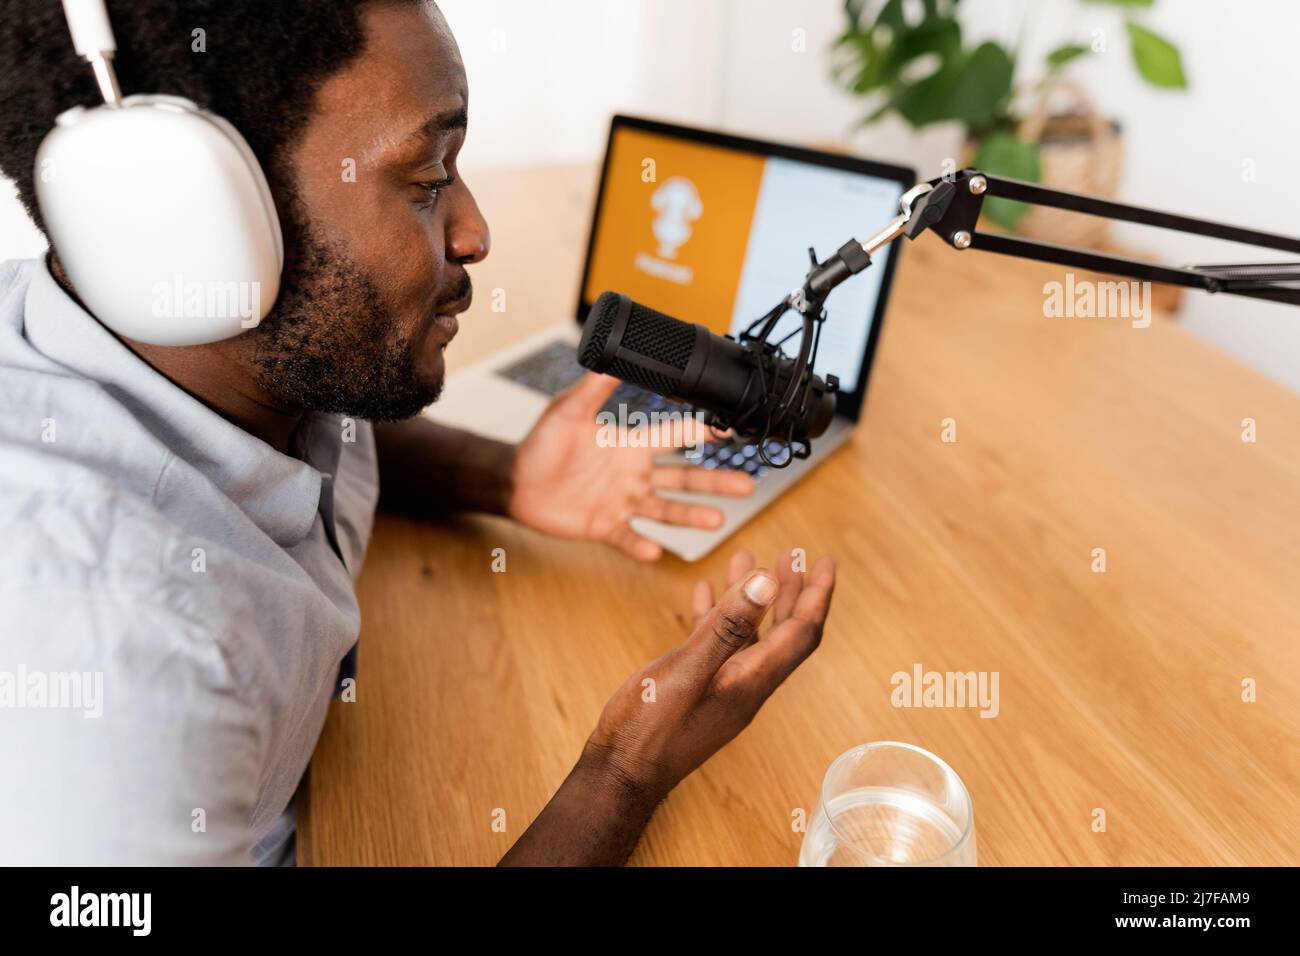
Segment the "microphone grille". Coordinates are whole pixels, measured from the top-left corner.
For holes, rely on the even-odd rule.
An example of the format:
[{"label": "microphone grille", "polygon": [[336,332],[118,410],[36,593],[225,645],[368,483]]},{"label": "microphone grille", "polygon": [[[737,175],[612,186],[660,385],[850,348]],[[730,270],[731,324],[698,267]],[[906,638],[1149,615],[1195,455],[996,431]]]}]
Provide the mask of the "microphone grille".
[{"label": "microphone grille", "polygon": [[[680,383],[680,375],[673,377],[637,363],[637,358],[646,358],[684,373],[694,348],[695,331],[693,326],[630,300],[629,317],[617,345],[623,357],[613,358],[602,371],[641,386],[662,395],[672,395]],[[584,333],[579,361],[584,367],[595,368],[607,345],[623,297],[608,292],[601,295],[593,306],[587,322],[595,325]]]},{"label": "microphone grille", "polygon": [[[614,293],[602,293],[591,307],[578,351],[578,363],[662,395],[675,395],[695,347],[695,326]],[[628,320],[614,343],[618,355],[603,362],[622,303],[628,305]]]},{"label": "microphone grille", "polygon": [[612,330],[620,298],[614,293],[606,292],[601,294],[593,305],[586,321],[580,346],[579,363],[585,368],[597,370],[597,364],[605,348]]},{"label": "microphone grille", "polygon": [[628,325],[623,337],[622,347],[651,358],[684,372],[689,361],[695,342],[695,331],[692,325],[633,302],[631,308]]}]

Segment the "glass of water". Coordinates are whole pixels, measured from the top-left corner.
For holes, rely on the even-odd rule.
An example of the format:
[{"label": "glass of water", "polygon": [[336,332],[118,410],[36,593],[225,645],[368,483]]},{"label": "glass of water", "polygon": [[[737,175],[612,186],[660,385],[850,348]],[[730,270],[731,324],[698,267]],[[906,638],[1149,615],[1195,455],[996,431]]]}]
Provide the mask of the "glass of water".
[{"label": "glass of water", "polygon": [[799,866],[976,866],[976,844],[973,806],[967,789],[956,773],[942,759],[914,745],[896,742],[877,742],[861,745],[842,754],[832,763],[823,781],[819,801],[802,844]]}]

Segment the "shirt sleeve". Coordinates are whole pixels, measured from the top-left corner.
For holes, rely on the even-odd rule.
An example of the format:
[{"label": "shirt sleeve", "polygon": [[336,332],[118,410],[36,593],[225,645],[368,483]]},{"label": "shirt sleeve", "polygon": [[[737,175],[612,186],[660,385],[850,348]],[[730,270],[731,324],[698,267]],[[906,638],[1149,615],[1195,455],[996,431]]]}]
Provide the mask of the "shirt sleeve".
[{"label": "shirt sleeve", "polygon": [[241,865],[251,863],[252,819],[258,793],[264,733],[225,652],[220,622],[201,621],[128,595],[42,588],[0,595],[0,865]]}]

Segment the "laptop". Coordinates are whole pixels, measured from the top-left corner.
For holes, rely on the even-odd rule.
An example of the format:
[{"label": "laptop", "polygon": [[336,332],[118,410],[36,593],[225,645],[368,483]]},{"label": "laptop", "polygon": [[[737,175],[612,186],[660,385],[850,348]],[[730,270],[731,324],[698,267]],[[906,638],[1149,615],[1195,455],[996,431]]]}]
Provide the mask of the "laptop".
[{"label": "laptop", "polygon": [[[809,247],[823,260],[851,238],[866,238],[897,214],[901,195],[917,181],[908,168],[618,114],[612,120],[575,313],[576,321],[530,336],[449,377],[441,400],[423,413],[434,421],[512,442],[521,441],[552,397],[585,374],[575,357],[583,323],[599,293],[612,289],[652,308],[723,334],[736,335],[800,284],[809,266]],[[668,491],[665,496],[715,505],[725,514],[722,527],[712,530],[674,527],[636,516],[633,529],[689,562],[701,558],[848,440],[859,418],[901,244],[892,244],[876,252],[872,267],[848,280],[830,295],[814,372],[840,377],[835,421],[813,445],[812,455],[781,468],[765,466],[754,442],[737,438],[714,441],[686,453],[666,452],[663,460],[689,467],[741,469],[756,478],[756,494],[743,499]],[[605,408],[613,412],[688,410],[665,398],[623,383]],[[797,318],[790,312],[773,333],[773,342],[797,327]],[[782,449],[772,443],[768,458],[782,462]]]}]

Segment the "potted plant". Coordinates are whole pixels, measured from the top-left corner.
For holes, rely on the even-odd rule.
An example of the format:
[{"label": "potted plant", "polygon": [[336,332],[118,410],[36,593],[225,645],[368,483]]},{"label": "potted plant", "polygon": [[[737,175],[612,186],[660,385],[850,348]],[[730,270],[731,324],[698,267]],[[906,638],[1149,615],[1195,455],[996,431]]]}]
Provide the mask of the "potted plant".
[{"label": "potted plant", "polygon": [[[847,27],[832,49],[832,75],[846,90],[871,101],[864,126],[894,113],[916,130],[943,121],[963,124],[968,146],[964,164],[992,173],[1080,192],[1112,196],[1118,180],[1120,159],[1118,124],[1100,118],[1081,89],[1064,77],[1068,65],[1103,45],[1105,36],[1094,36],[1091,42],[1067,41],[1053,48],[1032,78],[1017,78],[1019,49],[991,41],[968,47],[957,18],[958,0],[843,0]],[[1121,8],[1127,41],[1138,75],[1153,87],[1183,90],[1187,85],[1178,48],[1139,21],[1142,8],[1150,7],[1155,0],[1082,0]],[[1105,223],[1098,220],[1079,222],[1079,217],[991,197],[983,206],[986,217],[1004,228],[1075,244],[1100,244]],[[1052,99],[1064,91],[1075,102],[1072,112],[1053,112]]]}]

